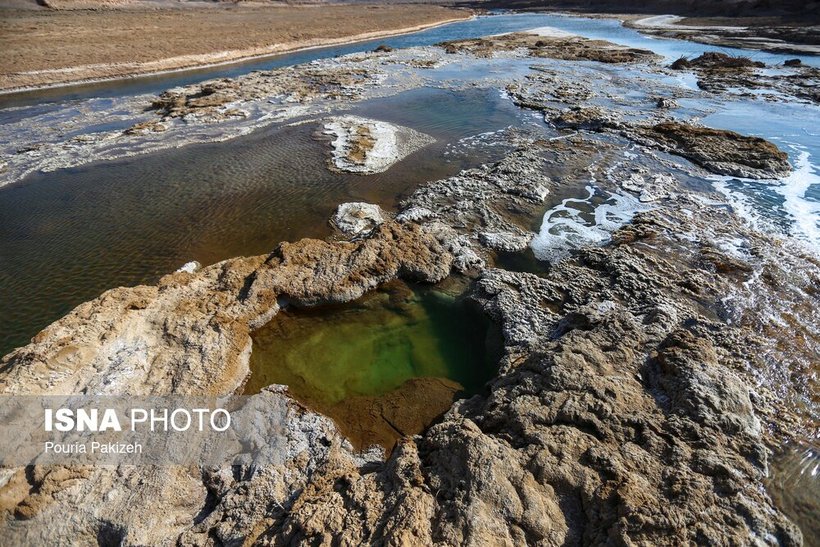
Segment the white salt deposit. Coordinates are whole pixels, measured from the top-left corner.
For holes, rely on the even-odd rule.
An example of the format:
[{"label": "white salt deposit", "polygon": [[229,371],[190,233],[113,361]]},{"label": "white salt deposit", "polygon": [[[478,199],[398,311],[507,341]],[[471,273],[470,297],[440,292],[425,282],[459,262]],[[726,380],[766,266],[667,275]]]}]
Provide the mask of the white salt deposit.
[{"label": "white salt deposit", "polygon": [[553,262],[565,257],[570,251],[586,245],[599,245],[608,242],[612,232],[631,221],[635,213],[650,208],[629,194],[613,193],[602,203],[594,207],[591,214],[583,211],[592,207],[592,199],[596,192],[595,186],[586,186],[588,194],[585,198],[568,198],[545,213],[540,231],[529,244],[537,258]]},{"label": "white salt deposit", "polygon": [[548,26],[543,26],[524,31],[525,33],[534,34],[545,37],[554,38],[567,38],[575,36],[579,36],[577,34],[562,30],[554,27]]},{"label": "white salt deposit", "polygon": [[[331,145],[333,149],[332,156],[333,165],[340,170],[355,173],[367,174],[383,172],[397,162],[421,148],[436,140],[431,137],[408,128],[381,121],[351,116],[342,116],[329,119],[324,125],[324,134],[332,136]],[[353,153],[357,148],[364,153],[362,158],[354,157]],[[362,140],[366,138],[368,145],[362,146]]]},{"label": "white salt deposit", "polygon": [[189,261],[183,265],[183,266],[176,270],[176,272],[182,272],[193,273],[197,271],[201,266],[199,262],[195,261]]}]

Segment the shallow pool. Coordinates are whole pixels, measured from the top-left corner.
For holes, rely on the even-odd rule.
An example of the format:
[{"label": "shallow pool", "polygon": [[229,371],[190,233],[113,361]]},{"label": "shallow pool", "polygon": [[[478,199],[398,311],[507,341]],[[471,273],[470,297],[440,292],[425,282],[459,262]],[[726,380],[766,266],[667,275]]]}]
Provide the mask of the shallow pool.
[{"label": "shallow pool", "polygon": [[251,373],[245,387],[245,393],[255,393],[272,384],[285,384],[298,401],[334,419],[345,434],[363,447],[371,443],[389,445],[402,435],[418,433],[452,404],[453,400],[479,392],[495,373],[500,352],[500,335],[479,309],[465,301],[434,289],[393,282],[349,304],[303,309],[284,309],[268,324],[253,334],[253,349],[250,361]]}]

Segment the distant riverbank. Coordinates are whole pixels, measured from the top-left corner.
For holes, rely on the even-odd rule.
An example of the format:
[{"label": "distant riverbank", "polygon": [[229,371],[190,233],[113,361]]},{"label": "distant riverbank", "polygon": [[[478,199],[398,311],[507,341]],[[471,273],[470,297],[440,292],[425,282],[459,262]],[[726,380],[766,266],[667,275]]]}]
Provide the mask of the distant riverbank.
[{"label": "distant riverbank", "polygon": [[79,83],[109,80],[211,66],[305,49],[337,45],[414,32],[471,17],[471,11],[430,6],[400,5],[396,6],[325,6],[319,7],[235,6],[216,8],[144,9],[56,11],[9,10],[0,23],[0,33],[5,53],[0,69],[0,93],[61,86]]}]

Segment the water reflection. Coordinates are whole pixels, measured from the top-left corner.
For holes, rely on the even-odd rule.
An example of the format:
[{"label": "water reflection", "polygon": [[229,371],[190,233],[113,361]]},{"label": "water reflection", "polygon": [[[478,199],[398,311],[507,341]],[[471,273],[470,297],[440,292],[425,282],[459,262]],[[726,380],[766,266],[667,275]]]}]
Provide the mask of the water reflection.
[{"label": "water reflection", "polygon": [[805,444],[795,444],[790,446],[786,446],[782,452],[773,456],[770,467],[770,477],[767,483],[767,489],[778,507],[794,522],[800,527],[806,545],[814,545],[820,536],[820,476],[820,448]]}]

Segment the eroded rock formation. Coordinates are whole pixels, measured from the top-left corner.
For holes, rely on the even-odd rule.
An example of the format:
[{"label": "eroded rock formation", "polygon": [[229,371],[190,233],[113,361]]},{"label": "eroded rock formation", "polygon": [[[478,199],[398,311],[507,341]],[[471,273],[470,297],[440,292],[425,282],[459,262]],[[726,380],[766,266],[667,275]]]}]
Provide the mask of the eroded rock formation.
[{"label": "eroded rock formation", "polygon": [[665,117],[653,116],[639,122],[625,120],[618,112],[608,111],[596,106],[584,106],[578,105],[563,109],[554,106],[554,97],[544,97],[543,87],[549,80],[534,79],[534,84],[527,88],[508,86],[508,91],[518,106],[543,111],[547,120],[557,128],[616,133],[632,139],[641,144],[679,155],[716,174],[758,179],[776,179],[786,175],[792,170],[787,154],[766,139],[741,135],[733,131],[699,126],[689,123],[671,121]]},{"label": "eroded rock formation", "polygon": [[[677,188],[613,235],[611,244],[584,249],[537,275],[490,267],[496,239],[480,233],[527,235],[521,222],[532,217],[555,183],[543,174],[553,151],[543,143],[530,145],[500,163],[429,184],[407,199],[396,220],[387,219],[358,242],[305,240],[281,246],[269,256],[230,260],[198,271],[170,274],[154,287],[118,288],[80,307],[3,360],[0,381],[4,393],[71,393],[83,390],[135,394],[228,392],[239,387],[248,371],[249,331],[270,319],[280,306],[349,301],[393,277],[439,282],[455,267],[471,273],[470,297],[502,328],[505,357],[485,393],[456,403],[438,423],[418,437],[403,440],[385,461],[377,452],[357,453],[330,421],[293,403],[281,389],[260,393],[287,415],[285,464],[260,468],[189,469],[169,468],[40,468],[9,470],[4,476],[4,536],[11,543],[101,540],[128,544],[341,543],[484,544],[687,543],[800,543],[800,532],[777,510],[761,485],[767,469],[767,442],[799,430],[801,419],[789,412],[784,395],[753,381],[755,373],[773,365],[764,356],[780,350],[783,370],[792,370],[818,346],[808,329],[804,348],[772,349],[773,341],[790,336],[753,306],[726,308],[726,296],[753,292],[758,302],[780,302],[784,312],[813,303],[820,274],[816,259],[775,245],[769,238],[750,230],[724,208],[710,206]],[[789,299],[775,279],[789,267]],[[748,252],[726,250],[741,237]],[[755,333],[772,328],[766,340]]]},{"label": "eroded rock formation", "polygon": [[634,130],[639,139],[646,139],[660,148],[682,156],[717,174],[743,177],[776,179],[786,175],[791,171],[788,155],[772,143],[761,138],[744,136],[735,132],[672,122],[666,122],[647,127],[641,127]]},{"label": "eroded rock formation", "polygon": [[[812,416],[793,411],[817,389],[810,376],[820,345],[815,315],[820,284],[820,262],[800,246],[753,231],[727,208],[695,194],[679,182],[681,173],[704,175],[701,170],[652,155],[659,148],[714,171],[758,178],[783,175],[789,168],[785,155],[770,142],[669,120],[659,109],[639,122],[583,102],[599,93],[589,84],[565,81],[545,68],[525,84],[507,88],[518,105],[541,109],[555,126],[583,131],[554,140],[531,140],[499,162],[427,184],[406,198],[395,215],[360,202],[338,210],[336,239],[282,243],[271,255],[228,260],[202,269],[191,267],[163,277],[157,285],[114,289],[77,308],[0,361],[0,390],[6,394],[112,393],[131,395],[233,393],[247,380],[252,331],[267,323],[283,307],[348,302],[394,278],[437,283],[457,272],[468,296],[502,330],[504,350],[497,375],[483,393],[458,402],[435,424],[420,435],[403,439],[387,458],[381,450],[357,451],[331,420],[294,402],[282,387],[256,394],[271,411],[285,415],[283,464],[218,468],[38,466],[0,471],[0,532],[8,544],[101,543],[169,545],[278,544],[305,541],[318,544],[659,544],[800,544],[800,533],[771,500],[764,487],[769,446],[811,429]],[[357,97],[378,82],[378,73],[353,68],[305,65],[286,77],[282,71],[253,74],[240,82],[211,82],[165,93],[154,104],[159,119],[133,131],[149,133],[183,118],[230,116],[235,103],[274,96],[297,104],[312,98]],[[525,272],[502,268],[502,253],[527,254],[540,214],[591,180],[598,185],[598,202],[628,191],[647,204],[626,227],[608,229],[606,238]],[[491,57],[497,50],[538,57],[623,62],[648,60],[647,53],[574,39],[513,35],[446,44],[447,50]],[[648,147],[623,166],[625,154],[636,141]],[[360,401],[362,407],[386,414],[381,402]],[[409,397],[426,386],[412,385],[396,397]]]},{"label": "eroded rock formation", "polygon": [[707,52],[692,59],[680,58],[669,66],[674,70],[692,70],[697,74],[698,80],[697,84],[702,89],[714,92],[725,92],[733,90],[743,90],[746,94],[755,92],[769,95],[773,101],[778,99],[774,91],[782,95],[788,95],[800,100],[816,103],[820,103],[820,94],[817,90],[820,79],[820,69],[802,65],[797,58],[798,63],[787,61],[783,66],[792,67],[792,71],[768,70],[759,70],[767,68],[764,63],[740,56],[732,56],[719,52]]},{"label": "eroded rock formation", "polygon": [[603,40],[593,40],[571,35],[542,35],[535,33],[513,33],[481,38],[451,41],[440,44],[448,54],[467,53],[480,57],[489,57],[498,52],[511,52],[520,51],[531,57],[541,57],[565,60],[586,60],[607,63],[619,63],[646,62],[656,60],[660,58],[651,51],[617,45]]}]

